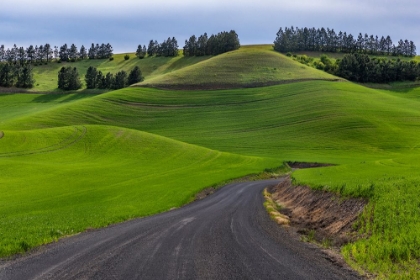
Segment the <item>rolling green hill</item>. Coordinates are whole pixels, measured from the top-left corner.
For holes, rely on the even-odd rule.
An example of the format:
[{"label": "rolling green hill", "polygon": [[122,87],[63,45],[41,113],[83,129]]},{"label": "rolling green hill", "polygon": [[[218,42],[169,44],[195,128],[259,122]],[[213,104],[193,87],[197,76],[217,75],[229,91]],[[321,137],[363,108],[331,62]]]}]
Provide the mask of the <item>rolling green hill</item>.
[{"label": "rolling green hill", "polygon": [[166,88],[175,88],[182,89],[186,88],[201,89],[212,89],[262,86],[283,83],[294,80],[319,79],[338,79],[336,77],[295,62],[276,52],[268,45],[264,46],[249,46],[243,47],[236,51],[226,53],[183,68],[178,70],[148,78],[139,85]]},{"label": "rolling green hill", "polygon": [[266,85],[279,83],[292,80],[313,79],[336,79],[336,77],[297,63],[276,52],[268,45],[261,46],[245,46],[236,51],[217,56],[187,57],[180,56],[172,58],[158,57],[147,57],[140,60],[131,52],[129,60],[124,60],[124,54],[114,55],[114,60],[101,59],[62,63],[53,62],[46,65],[34,66],[35,87],[29,91],[36,92],[62,91],[57,90],[58,72],[61,67],[71,66],[77,68],[83,81],[88,67],[92,66],[106,74],[108,72],[115,73],[122,70],[129,71],[136,66],[140,68],[146,80],[139,85],[145,86],[185,88],[229,88]]},{"label": "rolling green hill", "polygon": [[[65,235],[139,216],[148,215],[182,205],[201,189],[219,182],[279,165],[284,161],[303,161],[332,163],[336,166],[295,171],[293,175],[294,182],[338,193],[344,196],[364,197],[370,201],[356,227],[363,238],[341,249],[348,262],[361,269],[367,270],[381,278],[419,278],[420,240],[420,211],[418,198],[420,194],[420,142],[418,135],[420,128],[420,91],[417,87],[392,91],[371,89],[348,82],[334,82],[335,77],[302,65],[274,52],[268,46],[251,46],[215,57],[189,58],[152,58],[143,60],[113,61],[115,69],[130,67],[131,63],[148,63],[148,78],[138,87],[132,87],[99,95],[74,94],[70,95],[53,94],[0,95],[0,131],[4,131],[4,137],[0,139],[1,192],[6,194],[0,198],[0,234],[5,237],[0,245],[0,255],[12,254]],[[185,90],[193,88],[218,88],[217,85],[241,88],[220,90]],[[277,85],[253,88],[242,88],[260,83]],[[151,87],[186,88],[182,90],[167,90],[145,87]]]}]

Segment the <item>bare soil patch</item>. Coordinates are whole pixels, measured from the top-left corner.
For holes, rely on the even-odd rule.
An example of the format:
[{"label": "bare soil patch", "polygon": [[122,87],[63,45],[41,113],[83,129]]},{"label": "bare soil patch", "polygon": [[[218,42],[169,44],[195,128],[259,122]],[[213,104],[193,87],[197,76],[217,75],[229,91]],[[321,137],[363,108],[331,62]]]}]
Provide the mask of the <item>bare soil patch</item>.
[{"label": "bare soil patch", "polygon": [[310,168],[322,167],[333,166],[333,164],[319,163],[301,162],[286,162],[289,167],[293,169],[297,169]]},{"label": "bare soil patch", "polygon": [[203,190],[195,195],[195,199],[194,199],[195,201],[203,199],[212,194],[217,190],[213,187],[208,187],[210,188],[207,188]]},{"label": "bare soil patch", "polygon": [[4,132],[2,131],[0,131],[0,138],[1,140],[4,136]]},{"label": "bare soil patch", "polygon": [[349,242],[357,240],[357,234],[352,227],[353,224],[362,212],[367,202],[365,199],[355,198],[343,198],[333,193],[324,191],[313,190],[305,186],[293,186],[289,177],[278,185],[267,189],[271,194],[274,201],[281,206],[281,213],[289,217],[291,227],[295,228],[298,233],[304,234],[321,243],[326,243],[331,246],[341,246]]},{"label": "bare soil patch", "polygon": [[0,87],[0,94],[4,94],[4,93],[8,94],[15,93],[26,93],[29,91],[26,89],[11,87]]}]

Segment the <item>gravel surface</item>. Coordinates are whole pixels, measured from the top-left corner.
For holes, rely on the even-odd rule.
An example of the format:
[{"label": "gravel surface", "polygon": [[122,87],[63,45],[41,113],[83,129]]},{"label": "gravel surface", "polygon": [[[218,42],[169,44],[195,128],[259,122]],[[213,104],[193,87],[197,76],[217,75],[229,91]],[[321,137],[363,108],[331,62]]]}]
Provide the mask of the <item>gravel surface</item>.
[{"label": "gravel surface", "polygon": [[285,230],[270,219],[263,206],[262,190],[266,187],[279,183],[281,179],[252,182],[234,183],[216,191],[213,195],[179,209],[146,218],[138,219],[101,229],[80,234],[43,247],[25,256],[0,262],[0,279],[172,279],[359,279],[355,273],[330,261],[324,253],[313,245],[301,242],[290,236]]}]

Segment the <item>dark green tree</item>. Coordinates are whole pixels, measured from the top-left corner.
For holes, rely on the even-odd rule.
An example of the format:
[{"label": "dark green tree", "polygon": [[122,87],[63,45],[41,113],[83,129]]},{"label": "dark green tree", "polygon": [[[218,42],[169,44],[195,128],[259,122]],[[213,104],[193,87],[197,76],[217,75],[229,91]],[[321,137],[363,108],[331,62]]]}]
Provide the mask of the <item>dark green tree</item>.
[{"label": "dark green tree", "polygon": [[145,56],[146,55],[145,46],[143,47],[140,45],[138,45],[138,47],[136,51],[136,55],[139,59],[143,59]]},{"label": "dark green tree", "polygon": [[59,57],[61,61],[65,62],[69,61],[69,50],[67,44],[64,44],[64,45],[60,47],[59,53]]},{"label": "dark green tree", "polygon": [[18,58],[19,65],[23,66],[26,62],[27,56],[27,54],[24,48],[22,47],[21,46],[18,50],[17,55],[17,60]]},{"label": "dark green tree", "polygon": [[101,71],[98,71],[96,78],[96,87],[100,89],[106,89],[107,87],[106,81],[105,77]]},{"label": "dark green tree", "polygon": [[35,55],[35,51],[33,45],[30,45],[26,50],[27,58],[29,59],[29,63],[31,63],[32,65]]},{"label": "dark green tree", "polygon": [[85,47],[83,46],[85,45],[82,45],[79,52],[79,58],[83,60],[88,58],[88,55]]},{"label": "dark green tree", "polygon": [[142,73],[139,67],[137,66],[135,66],[130,72],[128,76],[128,85],[132,85],[133,84],[138,83],[144,80]]},{"label": "dark green tree", "polygon": [[4,64],[0,64],[0,86],[6,87],[10,87],[14,85],[15,83],[15,75],[14,66],[11,64],[8,63]]},{"label": "dark green tree", "polygon": [[0,48],[0,62],[6,61],[5,60],[5,49],[4,45],[1,45]]},{"label": "dark green tree", "polygon": [[98,74],[97,69],[91,66],[87,69],[87,71],[85,76],[85,80],[86,86],[88,89],[93,89],[97,87],[97,78]]},{"label": "dark green tree", "polygon": [[44,54],[45,52],[46,61],[47,63],[51,61],[53,55],[53,51],[50,44],[46,43],[44,46]]},{"label": "dark green tree", "polygon": [[150,57],[156,55],[158,47],[159,47],[159,43],[158,45],[157,41],[151,40],[150,39],[149,44],[147,50],[147,55]]},{"label": "dark green tree", "polygon": [[59,89],[68,90],[75,90],[80,89],[82,85],[80,79],[78,72],[76,68],[68,67],[62,67],[59,72],[58,75],[58,87]]},{"label": "dark green tree", "polygon": [[107,88],[112,89],[115,83],[115,78],[113,74],[109,72],[106,75],[105,79],[104,88]]},{"label": "dark green tree", "polygon": [[37,56],[38,62],[41,63],[43,62],[45,55],[44,47],[45,46],[41,45],[38,47]]},{"label": "dark green tree", "polygon": [[127,86],[128,80],[127,73],[123,70],[122,70],[115,75],[115,79],[113,84],[112,89],[119,89],[123,88]]},{"label": "dark green tree", "polygon": [[95,59],[97,55],[96,56],[96,51],[94,43],[92,43],[90,48],[89,49],[88,54],[88,58],[91,59]]},{"label": "dark green tree", "polygon": [[77,46],[76,48],[75,44],[72,44],[68,52],[68,55],[71,62],[75,62],[78,58],[78,53],[79,55],[78,51]]},{"label": "dark green tree", "polygon": [[25,66],[19,67],[17,80],[16,83],[16,87],[23,88],[32,88],[35,82],[33,78],[32,67],[30,64],[26,64]]}]

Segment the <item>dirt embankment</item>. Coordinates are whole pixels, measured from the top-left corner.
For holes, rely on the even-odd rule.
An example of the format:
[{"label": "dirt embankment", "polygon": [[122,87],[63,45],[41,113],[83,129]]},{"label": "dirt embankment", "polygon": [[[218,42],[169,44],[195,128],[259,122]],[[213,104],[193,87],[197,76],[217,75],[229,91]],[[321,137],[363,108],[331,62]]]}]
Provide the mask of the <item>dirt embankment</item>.
[{"label": "dirt embankment", "polygon": [[0,131],[0,138],[1,140],[4,136],[4,132],[2,131]]},{"label": "dirt embankment", "polygon": [[324,167],[333,166],[333,164],[320,163],[302,162],[294,162],[288,161],[290,162],[286,162],[289,167],[293,169],[297,169],[310,168]]},{"label": "dirt embankment", "polygon": [[309,235],[318,242],[327,242],[333,246],[340,246],[356,239],[356,234],[352,228],[352,225],[363,210],[368,201],[358,198],[354,198],[344,199],[333,193],[324,191],[313,190],[308,187],[302,186],[292,186],[290,176],[287,179],[278,185],[268,189],[271,194],[274,201],[281,206],[281,213],[289,217],[291,226],[297,229],[298,233]]}]

